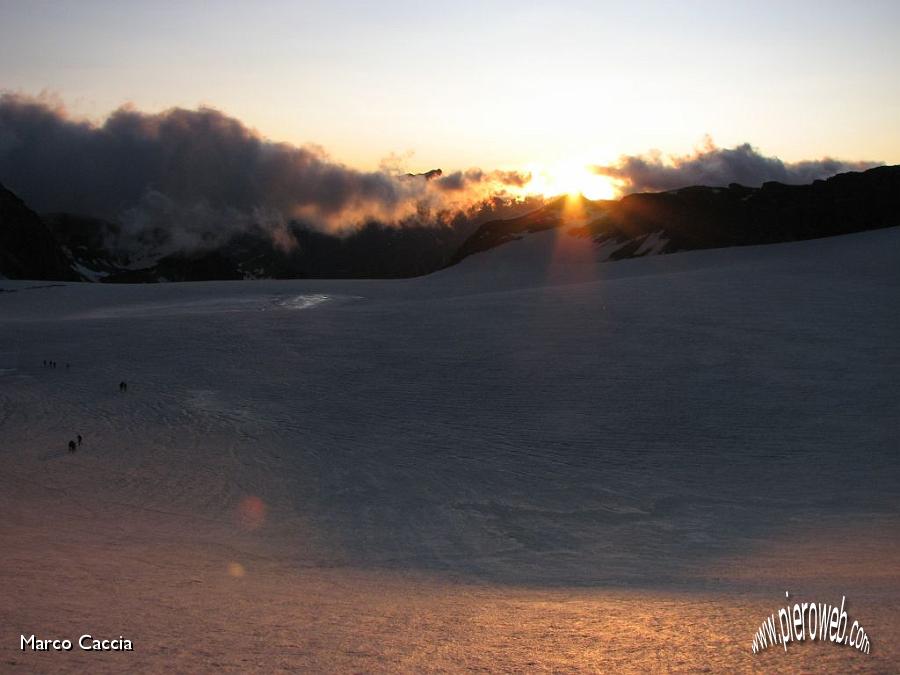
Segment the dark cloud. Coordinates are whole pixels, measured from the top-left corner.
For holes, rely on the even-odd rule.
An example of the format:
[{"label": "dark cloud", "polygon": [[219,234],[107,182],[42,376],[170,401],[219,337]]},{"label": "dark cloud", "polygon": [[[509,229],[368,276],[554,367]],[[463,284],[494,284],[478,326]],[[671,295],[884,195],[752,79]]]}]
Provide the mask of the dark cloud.
[{"label": "dark cloud", "polygon": [[467,180],[462,171],[456,171],[436,179],[435,184],[438,189],[445,191],[453,191],[466,189]]},{"label": "dark cloud", "polygon": [[[344,230],[373,219],[390,224],[450,210],[468,208],[504,187],[494,183],[489,189],[447,197],[447,186],[431,187],[440,180],[409,180],[384,169],[372,172],[359,171],[330,160],[321,149],[270,142],[238,120],[209,107],[192,110],[176,108],[152,115],[124,105],[98,125],[71,118],[58,100],[7,93],[0,95],[0,179],[39,212],[66,211],[91,215],[121,222],[131,231],[168,229],[179,246],[200,245],[252,224],[283,232],[285,223],[296,218],[321,227]],[[471,182],[467,175],[461,177],[465,188]]]},{"label": "dark cloud", "polygon": [[486,172],[477,168],[472,168],[464,172],[458,171],[442,176],[435,180],[435,187],[443,191],[455,191],[468,190],[479,185],[497,185],[508,187],[521,188],[525,186],[530,178],[530,174],[511,171],[498,171]]},{"label": "dark cloud", "polygon": [[719,148],[708,138],[703,146],[690,155],[665,157],[658,152],[641,155],[625,155],[613,164],[592,167],[596,173],[614,178],[620,183],[619,190],[623,193],[672,190],[693,185],[722,186],[734,183],[757,187],[768,180],[791,184],[804,184],[845,171],[862,170],[875,166],[878,162],[859,161],[851,162],[829,158],[791,163],[778,158],[765,156],[748,143],[731,148]]},{"label": "dark cloud", "polygon": [[508,171],[497,171],[492,174],[493,178],[502,184],[520,188],[525,186],[531,179],[531,173],[526,172]]}]

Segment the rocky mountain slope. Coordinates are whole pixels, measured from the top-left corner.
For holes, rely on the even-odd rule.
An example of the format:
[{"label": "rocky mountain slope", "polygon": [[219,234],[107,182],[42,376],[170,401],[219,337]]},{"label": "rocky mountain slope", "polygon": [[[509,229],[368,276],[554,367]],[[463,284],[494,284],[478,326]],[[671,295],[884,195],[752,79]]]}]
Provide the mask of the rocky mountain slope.
[{"label": "rocky mountain slope", "polygon": [[0,277],[41,279],[48,280],[80,280],[80,276],[74,269],[72,260],[66,255],[51,231],[38,215],[32,211],[14,194],[0,184]]},{"label": "rocky mountain slope", "polygon": [[489,220],[461,217],[448,226],[389,227],[373,222],[345,236],[326,233],[292,222],[280,242],[261,228],[248,228],[218,243],[187,251],[165,249],[165,231],[126,235],[119,224],[69,213],[38,216],[10,191],[0,186],[0,277],[133,283],[268,278],[397,278],[423,275],[454,264],[471,255],[536,232],[562,228],[566,234],[591,240],[596,246],[596,260],[613,260],[689,250],[804,240],[900,225],[900,166],[885,166],[858,173],[846,173],[807,185],[788,185],[770,182],[757,189],[734,184],[727,187],[691,187],[667,192],[632,194],[619,200],[591,201],[581,197],[560,197],[519,217]]},{"label": "rocky mountain slope", "polygon": [[804,240],[900,225],[900,166],[884,166],[861,172],[846,173],[800,186],[769,182],[757,189],[734,184],[724,188],[699,186],[665,192],[632,194],[616,201],[590,201],[583,198],[563,197],[534,212],[518,218],[486,222],[460,247],[450,263],[454,264],[468,256],[539,231],[563,227],[572,235],[592,238],[598,247],[598,258],[613,260],[680,251]]}]

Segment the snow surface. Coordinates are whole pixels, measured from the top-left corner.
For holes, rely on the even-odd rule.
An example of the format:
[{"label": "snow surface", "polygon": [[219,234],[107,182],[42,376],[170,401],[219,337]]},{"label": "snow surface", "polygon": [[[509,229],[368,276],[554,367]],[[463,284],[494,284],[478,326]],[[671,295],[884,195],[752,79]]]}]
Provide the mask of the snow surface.
[{"label": "snow surface", "polygon": [[[0,507],[0,622],[4,627],[0,666],[15,672],[205,670],[259,671],[588,670],[896,670],[900,660],[900,457],[900,228],[793,244],[695,252],[600,264],[591,241],[554,231],[534,234],[427,277],[392,281],[255,281],[123,286],[2,281],[0,297]],[[749,644],[761,621],[784,604],[784,590],[808,600],[839,602],[842,595],[873,641],[871,656],[833,645],[807,644],[753,656]],[[83,632],[131,638],[137,652],[118,654],[20,652],[19,633],[76,637]],[[65,444],[80,432],[85,443],[71,455]]]}]

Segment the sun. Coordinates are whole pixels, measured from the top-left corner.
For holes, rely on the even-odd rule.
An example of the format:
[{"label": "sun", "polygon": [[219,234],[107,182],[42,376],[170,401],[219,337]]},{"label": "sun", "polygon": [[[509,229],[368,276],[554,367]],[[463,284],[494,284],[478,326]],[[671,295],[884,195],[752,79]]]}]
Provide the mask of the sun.
[{"label": "sun", "polygon": [[538,194],[548,197],[563,195],[576,196],[581,195],[590,200],[607,199],[614,199],[616,192],[616,186],[610,178],[593,172],[589,165],[576,162],[561,162],[546,166],[530,166],[531,178],[525,189],[528,194]]}]

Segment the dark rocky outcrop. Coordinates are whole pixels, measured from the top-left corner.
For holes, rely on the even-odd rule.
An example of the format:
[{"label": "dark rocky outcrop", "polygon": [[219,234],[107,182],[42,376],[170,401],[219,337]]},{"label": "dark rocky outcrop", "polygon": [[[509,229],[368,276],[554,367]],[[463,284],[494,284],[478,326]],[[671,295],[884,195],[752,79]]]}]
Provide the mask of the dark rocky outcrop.
[{"label": "dark rocky outcrop", "polygon": [[[617,201],[581,202],[573,210],[592,214],[586,224],[575,231],[578,235],[593,237],[598,243],[616,242],[617,246],[609,256],[612,260],[644,255],[648,249],[639,245],[649,236],[659,234],[661,244],[653,252],[660,253],[720,247],[775,243],[823,237],[900,225],[900,166],[884,166],[861,172],[845,173],[807,185],[788,185],[772,182],[753,188],[733,184],[727,187],[692,187],[665,192],[632,194]],[[483,224],[458,250],[451,263],[530,233],[564,224],[566,198],[562,198],[537,211],[517,219],[491,221]]]},{"label": "dark rocky outcrop", "polygon": [[70,257],[82,265],[82,269],[92,270],[95,277],[100,277],[118,272],[129,264],[129,256],[121,247],[122,230],[118,224],[100,219],[66,213],[43,214],[41,218]]},{"label": "dark rocky outcrop", "polygon": [[275,245],[270,237],[261,231],[251,231],[235,236],[226,244],[211,251],[165,256],[150,268],[131,270],[124,270],[101,279],[106,282],[118,283],[256,278],[400,278],[422,275],[443,267],[470,231],[451,227],[390,227],[373,223],[343,237],[296,225],[289,228],[294,244],[286,248]]},{"label": "dark rocky outcrop", "polygon": [[405,177],[423,177],[427,180],[430,180],[441,177],[443,173],[441,169],[439,168],[427,171],[423,173],[407,173]]},{"label": "dark rocky outcrop", "polygon": [[71,260],[46,224],[15,195],[0,184],[0,276],[13,279],[31,279],[73,281],[81,280],[81,276],[74,269]]},{"label": "dark rocky outcrop", "polygon": [[164,257],[151,267],[131,270],[127,269],[121,270],[102,278],[102,282],[123,283],[153,283],[169,281],[201,281],[224,280],[239,280],[244,278],[240,271],[231,260],[218,251],[210,251],[187,254],[176,254]]}]

